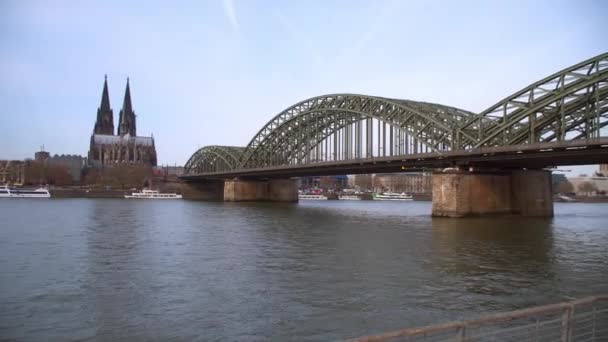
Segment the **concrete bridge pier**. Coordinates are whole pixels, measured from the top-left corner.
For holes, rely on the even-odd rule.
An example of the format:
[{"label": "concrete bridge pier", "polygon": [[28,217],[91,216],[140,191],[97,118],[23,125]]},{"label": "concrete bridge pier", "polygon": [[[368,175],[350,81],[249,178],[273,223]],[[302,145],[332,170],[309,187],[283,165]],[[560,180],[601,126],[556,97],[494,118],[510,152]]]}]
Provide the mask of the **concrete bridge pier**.
[{"label": "concrete bridge pier", "polygon": [[503,170],[481,169],[461,169],[452,168],[434,172],[432,189],[433,197],[432,216],[455,217],[503,215],[515,215],[545,217],[553,217],[553,208],[551,172],[543,170]]},{"label": "concrete bridge pier", "polygon": [[199,182],[182,182],[180,185],[180,191],[185,199],[195,200],[214,201],[223,201],[224,197],[224,180],[206,180]]},{"label": "concrete bridge pier", "polygon": [[298,202],[298,196],[299,180],[295,179],[281,179],[259,180],[237,179],[225,180],[224,185],[223,200],[229,202],[254,201],[289,202]]}]

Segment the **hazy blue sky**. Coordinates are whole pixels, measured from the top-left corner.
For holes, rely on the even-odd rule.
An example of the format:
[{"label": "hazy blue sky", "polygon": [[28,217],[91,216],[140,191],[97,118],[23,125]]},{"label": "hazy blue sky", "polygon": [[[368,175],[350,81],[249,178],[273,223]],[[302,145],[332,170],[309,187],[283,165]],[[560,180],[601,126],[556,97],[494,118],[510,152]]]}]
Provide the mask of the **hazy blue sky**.
[{"label": "hazy blue sky", "polygon": [[0,100],[3,132],[0,136],[0,159],[29,157],[44,144],[51,153],[86,154],[100,99],[104,74],[108,75],[116,128],[127,76],[131,78],[131,91],[140,135],[154,134],[160,163],[183,164],[198,147],[211,144],[245,146],[257,131],[278,112],[301,100],[326,93],[349,92],[442,103],[474,111],[480,111],[521,88],[558,70],[608,50],[608,1],[379,1],[125,1],[42,1],[0,0]]}]

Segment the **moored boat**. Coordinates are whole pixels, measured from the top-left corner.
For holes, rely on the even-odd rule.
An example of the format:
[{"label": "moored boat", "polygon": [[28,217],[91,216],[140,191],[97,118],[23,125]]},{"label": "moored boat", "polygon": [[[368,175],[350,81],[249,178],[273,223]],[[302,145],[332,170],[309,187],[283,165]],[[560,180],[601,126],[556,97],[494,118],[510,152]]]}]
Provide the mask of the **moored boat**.
[{"label": "moored boat", "polygon": [[379,193],[381,194],[375,193],[373,195],[373,200],[398,201],[409,201],[413,200],[413,196],[409,194],[403,193],[397,193],[387,192],[385,193]]},{"label": "moored boat", "polygon": [[49,190],[46,188],[41,187],[36,189],[20,188],[10,188],[6,185],[0,189],[0,198],[50,198],[51,196]]},{"label": "moored boat", "polygon": [[161,193],[157,190],[151,190],[145,189],[140,192],[134,192],[129,195],[125,195],[124,198],[129,199],[182,199],[182,195],[174,193]]},{"label": "moored boat", "polygon": [[316,194],[299,194],[298,197],[301,200],[328,200],[328,197],[324,195]]},{"label": "moored boat", "polygon": [[339,200],[361,200],[361,198],[359,196],[355,195],[341,195],[337,198],[339,198]]}]

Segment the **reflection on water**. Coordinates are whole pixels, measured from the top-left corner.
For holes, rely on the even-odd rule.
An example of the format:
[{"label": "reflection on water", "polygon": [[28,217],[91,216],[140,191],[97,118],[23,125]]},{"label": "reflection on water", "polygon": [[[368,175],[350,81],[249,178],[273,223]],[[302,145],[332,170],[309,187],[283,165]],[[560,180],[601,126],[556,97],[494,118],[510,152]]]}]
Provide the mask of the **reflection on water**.
[{"label": "reflection on water", "polygon": [[84,285],[90,295],[83,299],[86,304],[93,309],[91,319],[94,324],[97,336],[112,337],[116,327],[122,327],[125,331],[146,329],[135,321],[140,320],[139,316],[131,313],[142,311],[146,304],[140,293],[140,286],[136,284],[137,254],[137,249],[144,245],[140,242],[145,236],[145,230],[140,230],[142,226],[141,217],[142,213],[134,208],[135,204],[131,201],[124,201],[121,206],[111,205],[106,201],[94,201],[89,216],[90,224],[88,228],[86,251],[86,257],[87,271],[84,277]]},{"label": "reflection on water", "polygon": [[435,250],[437,264],[446,272],[467,275],[482,275],[492,271],[528,274],[536,274],[539,269],[549,269],[552,256],[552,219],[520,219],[516,222],[511,219],[500,218],[490,219],[477,218],[456,220],[440,218],[433,218],[432,223],[433,245]]},{"label": "reflection on water", "polygon": [[558,204],[554,219],[516,218],[431,219],[429,202],[397,203],[327,201],[292,204],[251,203],[211,203],[180,201],[68,200],[38,201],[25,200],[0,202],[0,298],[0,336],[24,340],[98,339],[103,340],[285,340],[290,339],[333,340],[399,328],[548,303],[608,291],[608,206],[600,204]]},{"label": "reflection on water", "polygon": [[[432,229],[435,266],[447,275],[440,280],[450,281],[452,285],[466,289],[466,296],[477,297],[480,303],[473,301],[472,306],[491,307],[503,307],[512,302],[516,308],[522,305],[518,302],[531,300],[525,296],[512,297],[543,284],[550,288],[554,279],[553,268],[553,234],[552,219],[524,218],[468,218],[457,220],[442,218],[432,218]],[[448,284],[441,284],[438,286],[448,286]]]}]

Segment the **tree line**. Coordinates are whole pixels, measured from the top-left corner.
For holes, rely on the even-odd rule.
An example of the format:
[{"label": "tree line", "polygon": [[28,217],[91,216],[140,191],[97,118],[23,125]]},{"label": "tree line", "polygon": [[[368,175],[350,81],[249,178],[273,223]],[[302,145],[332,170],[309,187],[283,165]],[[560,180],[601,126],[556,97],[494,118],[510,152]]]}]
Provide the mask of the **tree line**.
[{"label": "tree line", "polygon": [[81,170],[81,180],[80,184],[75,184],[69,170],[66,166],[33,161],[29,161],[24,165],[23,172],[23,183],[27,186],[47,185],[60,186],[85,185],[93,187],[108,187],[120,189],[139,188],[149,186],[154,175],[151,167],[138,165],[119,165],[99,170],[92,168],[85,168]]}]

